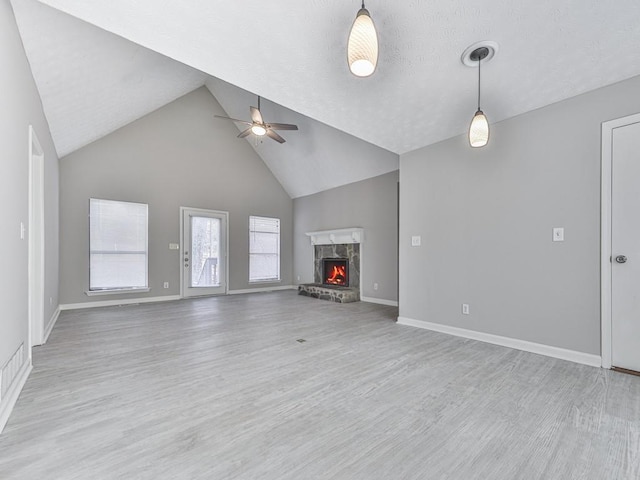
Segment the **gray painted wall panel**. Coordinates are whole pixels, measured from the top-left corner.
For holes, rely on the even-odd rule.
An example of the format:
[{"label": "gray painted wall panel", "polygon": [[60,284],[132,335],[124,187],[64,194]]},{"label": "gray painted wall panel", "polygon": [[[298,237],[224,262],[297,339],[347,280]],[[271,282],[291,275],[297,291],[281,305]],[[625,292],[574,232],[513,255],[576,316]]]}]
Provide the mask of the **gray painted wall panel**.
[{"label": "gray painted wall panel", "polygon": [[[226,114],[204,86],[129,125],[61,159],[61,303],[81,303],[131,297],[118,295],[87,297],[84,293],[88,288],[88,199],[92,197],[149,203],[149,294],[135,294],[143,298],[179,294],[180,252],[168,248],[168,243],[179,243],[179,210],[181,206],[229,211],[229,288],[233,290],[292,284],[292,201],[272,174],[246,141],[236,138],[238,131],[232,123],[213,117]],[[248,224],[250,214],[281,218],[281,283],[248,284]],[[165,281],[169,281],[170,289],[162,289]]]},{"label": "gray painted wall panel", "polygon": [[[294,273],[297,284],[314,282],[313,267],[313,248],[306,232],[353,227],[364,227],[365,240],[362,248],[363,296],[397,302],[398,277],[397,242],[398,234],[398,170],[383,175],[304,197],[296,198],[294,202]],[[378,291],[374,290],[373,283],[378,283]]]},{"label": "gray painted wall panel", "polygon": [[[600,192],[601,122],[640,112],[640,76],[493,125],[489,145],[481,149],[471,149],[463,135],[401,156],[400,167],[400,316],[525,340],[593,354],[600,354],[600,268]],[[565,242],[552,243],[552,227],[565,227]],[[422,247],[411,247],[412,235],[422,235]],[[469,303],[471,315],[461,315],[461,303]],[[482,105],[490,119],[491,105]]]},{"label": "gray painted wall panel", "polygon": [[9,0],[0,0],[0,55],[4,72],[0,77],[0,119],[2,170],[0,177],[0,217],[2,221],[2,249],[0,255],[3,274],[0,280],[0,303],[4,307],[0,323],[0,368],[24,341],[27,347],[28,318],[28,231],[24,240],[20,240],[20,221],[28,226],[28,151],[29,147],[28,126],[33,125],[45,153],[45,247],[44,322],[48,322],[58,305],[58,161],[39,97],[21,41]]}]

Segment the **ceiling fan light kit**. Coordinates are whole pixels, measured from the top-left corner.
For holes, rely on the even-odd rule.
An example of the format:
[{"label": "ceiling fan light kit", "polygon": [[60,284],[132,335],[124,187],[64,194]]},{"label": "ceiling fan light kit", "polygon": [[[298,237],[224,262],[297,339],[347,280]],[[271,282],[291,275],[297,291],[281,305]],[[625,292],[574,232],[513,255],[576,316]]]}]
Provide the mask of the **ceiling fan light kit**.
[{"label": "ceiling fan light kit", "polygon": [[485,41],[473,45],[466,49],[462,56],[462,61],[466,66],[478,68],[478,108],[472,119],[469,129],[468,134],[470,146],[476,148],[485,146],[488,143],[490,134],[489,123],[480,106],[481,80],[481,62],[486,62],[492,59],[497,51],[497,43]]},{"label": "ceiling fan light kit", "polygon": [[363,0],[361,9],[358,11],[350,32],[348,42],[347,57],[349,68],[352,74],[358,77],[367,77],[373,74],[376,68],[378,59],[378,41],[376,29],[368,10],[366,8]]},{"label": "ceiling fan light kit", "polygon": [[253,125],[251,128],[251,132],[255,135],[259,136],[263,136],[265,135],[267,131],[266,128],[260,125]]}]

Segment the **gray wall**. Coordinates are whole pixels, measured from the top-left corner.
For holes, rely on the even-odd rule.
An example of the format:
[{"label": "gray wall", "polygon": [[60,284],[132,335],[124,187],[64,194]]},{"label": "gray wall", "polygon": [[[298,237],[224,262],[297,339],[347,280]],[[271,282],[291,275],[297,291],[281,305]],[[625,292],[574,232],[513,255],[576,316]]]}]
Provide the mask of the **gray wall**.
[{"label": "gray wall", "polygon": [[[535,342],[593,354],[600,354],[599,275],[601,122],[640,112],[640,76],[492,125],[490,145],[481,149],[470,148],[464,135],[400,156],[400,316]],[[552,227],[565,227],[565,242],[552,243]],[[422,235],[422,247],[411,247],[412,235]],[[471,315],[461,315],[461,303],[469,303]],[[490,119],[491,105],[483,105]]]},{"label": "gray wall", "polygon": [[58,161],[36,87],[24,51],[9,1],[0,0],[0,55],[3,73],[0,77],[0,119],[2,170],[0,177],[0,217],[2,221],[2,238],[1,264],[4,271],[0,279],[0,303],[2,307],[2,316],[0,322],[0,368],[24,341],[27,347],[28,318],[28,236],[20,240],[20,223],[28,224],[28,150],[29,146],[28,127],[32,124],[45,152],[45,275],[44,322],[48,324],[58,304]]},{"label": "gray wall", "polygon": [[[179,210],[181,206],[229,211],[229,288],[233,290],[292,284],[292,201],[246,140],[236,138],[238,131],[233,123],[214,118],[215,114],[226,115],[215,98],[203,87],[87,146],[61,159],[60,174],[61,196],[61,303],[67,304],[130,298],[132,295],[86,296],[84,292],[88,289],[88,201],[90,197],[147,203],[149,207],[149,278],[150,292],[135,297],[154,297],[179,294],[180,256],[178,251],[167,249],[170,242],[179,243]],[[281,218],[281,283],[250,285],[248,281],[248,221],[250,214]],[[170,289],[163,289],[164,280],[170,283]]]},{"label": "gray wall", "polygon": [[[398,279],[398,170],[390,173],[304,197],[294,199],[294,272],[297,283],[313,283],[313,249],[306,232],[353,227],[363,227],[365,238],[362,248],[362,276],[363,296],[382,300],[397,301]],[[379,289],[374,291],[374,283],[378,283]]]}]

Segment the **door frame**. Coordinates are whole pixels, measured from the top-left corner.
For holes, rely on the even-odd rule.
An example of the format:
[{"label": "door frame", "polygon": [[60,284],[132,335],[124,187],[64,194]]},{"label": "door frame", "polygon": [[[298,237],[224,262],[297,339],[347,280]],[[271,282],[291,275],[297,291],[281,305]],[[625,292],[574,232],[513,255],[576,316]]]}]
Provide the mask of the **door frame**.
[{"label": "door frame", "polygon": [[44,294],[45,272],[44,268],[45,256],[44,188],[44,153],[33,126],[29,125],[29,193],[28,250],[28,295],[29,347],[44,344]]},{"label": "door frame", "polygon": [[223,216],[225,217],[225,243],[226,248],[224,254],[224,260],[225,272],[224,276],[225,284],[224,293],[217,295],[227,295],[229,290],[229,250],[230,246],[229,241],[229,213],[225,211],[220,211],[216,210],[190,207],[180,207],[180,248],[179,252],[180,280],[180,298],[194,298],[192,297],[185,297],[184,286],[184,276],[183,257],[185,249],[184,240],[184,215],[185,211],[200,212],[206,214],[213,214]]},{"label": "door frame", "polygon": [[612,365],[612,261],[612,192],[613,144],[613,133],[615,129],[640,122],[640,113],[602,123],[602,135],[601,142],[602,146],[601,167],[601,351],[602,367],[610,369]]}]

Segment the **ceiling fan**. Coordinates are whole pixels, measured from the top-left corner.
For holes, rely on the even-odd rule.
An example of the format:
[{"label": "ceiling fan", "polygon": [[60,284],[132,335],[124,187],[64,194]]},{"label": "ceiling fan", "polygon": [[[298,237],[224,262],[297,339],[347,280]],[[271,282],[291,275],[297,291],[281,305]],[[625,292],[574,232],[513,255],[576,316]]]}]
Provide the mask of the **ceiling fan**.
[{"label": "ceiling fan", "polygon": [[263,119],[260,109],[260,96],[258,96],[258,108],[250,106],[251,122],[232,118],[218,115],[214,117],[225,119],[244,124],[250,126],[238,135],[238,138],[243,138],[252,133],[258,137],[264,136],[265,135],[274,140],[280,143],[285,143],[285,139],[274,131],[277,130],[298,130],[298,125],[278,123],[266,123]]}]

